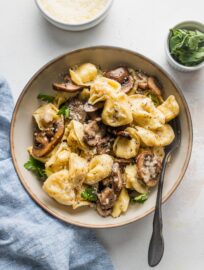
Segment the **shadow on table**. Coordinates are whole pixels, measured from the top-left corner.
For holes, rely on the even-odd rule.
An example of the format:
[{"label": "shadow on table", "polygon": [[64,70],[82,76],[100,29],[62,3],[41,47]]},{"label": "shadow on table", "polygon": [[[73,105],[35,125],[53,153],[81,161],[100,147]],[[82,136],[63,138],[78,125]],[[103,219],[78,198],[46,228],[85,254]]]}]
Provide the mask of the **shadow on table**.
[{"label": "shadow on table", "polygon": [[52,42],[52,46],[54,45],[61,48],[65,49],[66,47],[66,51],[73,49],[81,48],[87,46],[91,46],[92,43],[97,44],[97,42],[102,34],[105,28],[105,26],[104,26],[107,22],[108,18],[103,21],[98,25],[90,29],[82,31],[77,32],[73,32],[60,29],[51,24],[43,18],[39,18],[41,19],[40,31]]}]

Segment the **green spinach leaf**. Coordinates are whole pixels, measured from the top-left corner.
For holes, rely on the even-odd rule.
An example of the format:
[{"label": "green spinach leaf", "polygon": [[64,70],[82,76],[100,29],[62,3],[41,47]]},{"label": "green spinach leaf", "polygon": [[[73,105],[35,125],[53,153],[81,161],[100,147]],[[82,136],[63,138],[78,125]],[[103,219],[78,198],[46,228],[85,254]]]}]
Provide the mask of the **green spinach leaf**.
[{"label": "green spinach leaf", "polygon": [[65,105],[63,106],[59,109],[58,115],[62,115],[66,118],[64,119],[68,119],[70,112],[69,108]]},{"label": "green spinach leaf", "polygon": [[204,62],[204,33],[201,32],[197,30],[177,29],[171,29],[170,32],[169,42],[169,46],[170,52],[173,58],[178,62],[186,66],[194,66],[200,64],[203,60]]},{"label": "green spinach leaf", "polygon": [[144,203],[148,198],[149,193],[148,195],[148,193],[144,193],[142,194],[141,194],[133,198],[131,198],[131,202],[134,203]]},{"label": "green spinach leaf", "polygon": [[31,155],[29,159],[24,165],[24,166],[27,170],[31,171],[37,175],[37,177],[43,180],[47,177],[45,172],[45,168],[44,163],[41,162],[35,159],[34,159]]},{"label": "green spinach leaf", "polygon": [[36,97],[39,99],[46,102],[51,103],[52,103],[55,97],[53,96],[42,94],[40,94]]},{"label": "green spinach leaf", "polygon": [[90,187],[88,187],[81,193],[81,197],[86,200],[88,201],[95,202],[97,201],[97,196],[95,191],[94,188]]}]

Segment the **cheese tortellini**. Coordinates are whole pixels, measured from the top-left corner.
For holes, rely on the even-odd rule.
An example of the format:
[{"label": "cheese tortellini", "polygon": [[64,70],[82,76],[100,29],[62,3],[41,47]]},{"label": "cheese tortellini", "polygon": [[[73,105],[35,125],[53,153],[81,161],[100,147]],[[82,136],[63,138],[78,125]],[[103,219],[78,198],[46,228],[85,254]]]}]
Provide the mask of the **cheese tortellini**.
[{"label": "cheese tortellini", "polygon": [[139,179],[137,171],[137,167],[135,165],[129,164],[131,165],[127,165],[125,169],[124,175],[126,186],[126,188],[131,189],[133,189],[140,193],[146,193],[148,190],[147,186],[140,180]]},{"label": "cheese tortellini", "polygon": [[165,122],[165,117],[163,113],[154,106],[154,104],[151,99],[143,95],[133,95],[129,97],[130,102],[134,121],[136,124],[142,127],[153,130],[160,128]]},{"label": "cheese tortellini", "polygon": [[34,117],[39,129],[42,130],[44,130],[48,125],[50,123],[60,118],[58,114],[58,109],[53,104],[49,103],[49,104],[44,105],[40,107],[33,113],[33,117]]},{"label": "cheese tortellini", "polygon": [[92,185],[107,177],[111,174],[113,163],[113,159],[110,155],[104,154],[100,155],[98,155],[93,158],[90,162],[88,168],[88,172],[85,181],[85,183]]},{"label": "cheese tortellini", "polygon": [[83,124],[75,120],[72,120],[69,125],[68,128],[68,134],[69,132],[67,139],[68,145],[73,149],[78,149],[85,150],[86,148],[86,146],[83,140],[84,134],[84,129]]},{"label": "cheese tortellini", "polygon": [[60,203],[66,205],[72,205],[75,201],[75,193],[72,186],[69,182],[69,171],[65,169],[63,170],[62,170],[50,175],[44,183],[43,186],[44,191],[51,197],[53,198]]},{"label": "cheese tortellini", "polygon": [[179,114],[179,106],[174,96],[172,95],[170,95],[167,99],[166,101],[165,101],[159,106],[156,108],[159,110],[164,114],[165,118],[165,122],[168,122],[174,118]]},{"label": "cheese tortellini", "polygon": [[31,159],[25,164],[25,168],[34,172],[44,182],[42,188],[48,195],[60,204],[71,206],[74,210],[82,206],[90,206],[98,211],[99,215],[104,217],[109,216],[116,218],[128,210],[129,203],[142,203],[147,199],[152,187],[158,183],[162,167],[162,162],[165,156],[165,146],[171,144],[175,137],[174,132],[169,122],[179,114],[179,105],[175,98],[172,94],[164,101],[162,95],[162,91],[154,78],[138,70],[128,67],[119,66],[113,69],[102,70],[92,63],[84,63],[78,66],[71,67],[62,82],[53,83],[53,90],[57,91],[55,96],[41,95],[43,101],[47,101],[32,114],[36,123],[33,135],[33,145],[27,149]]},{"label": "cheese tortellini", "polygon": [[71,153],[69,160],[69,181],[76,187],[80,187],[81,185],[84,181],[86,177],[88,170],[88,162],[83,158],[74,153]]},{"label": "cheese tortellini", "polygon": [[113,146],[113,150],[116,156],[120,158],[124,158],[127,159],[131,158],[136,157],[137,154],[140,146],[140,139],[135,129],[130,127],[128,128],[126,128],[125,131],[126,132],[130,135],[131,139],[122,136],[118,136],[114,142]]},{"label": "cheese tortellini", "polygon": [[99,102],[105,101],[111,97],[113,97],[119,93],[121,88],[121,86],[119,83],[115,81],[101,76],[102,77],[99,77],[91,87],[90,92],[90,97],[88,101],[89,103],[93,105]]},{"label": "cheese tortellini", "polygon": [[55,172],[65,169],[68,169],[68,165],[70,154],[70,150],[66,142],[63,142],[53,150],[51,154],[51,157],[46,161],[45,166],[46,173],[48,176]]},{"label": "cheese tortellini", "polygon": [[127,211],[129,204],[130,199],[127,191],[125,188],[123,188],[113,208],[112,215],[115,218],[120,216],[122,214],[120,213],[125,213]]},{"label": "cheese tortellini", "polygon": [[147,146],[153,147],[154,146],[166,146],[170,144],[174,139],[175,135],[173,130],[171,126],[167,124],[166,124],[154,131],[149,130],[138,126],[135,127],[138,135],[143,143]]},{"label": "cheese tortellini", "polygon": [[70,69],[70,73],[72,81],[76,84],[79,85],[88,85],[93,81],[94,81],[97,75],[97,70],[96,66],[90,63],[86,63],[81,65],[76,69],[74,70]]},{"label": "cheese tortellini", "polygon": [[115,127],[121,126],[129,124],[133,121],[133,118],[129,102],[127,95],[123,94],[125,93],[121,93],[119,94],[113,98],[114,97],[109,98],[105,103],[104,108],[102,113],[102,117],[103,123],[110,126]]}]

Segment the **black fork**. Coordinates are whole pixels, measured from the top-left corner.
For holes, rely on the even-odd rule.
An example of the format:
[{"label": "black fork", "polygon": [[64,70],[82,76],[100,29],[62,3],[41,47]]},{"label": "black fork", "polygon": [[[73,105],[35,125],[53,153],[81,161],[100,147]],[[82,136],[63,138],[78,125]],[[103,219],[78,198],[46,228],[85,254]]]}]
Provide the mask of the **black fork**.
[{"label": "black fork", "polygon": [[175,134],[175,138],[171,144],[166,147],[165,148],[165,156],[162,163],[162,169],[159,182],[158,185],[156,204],[153,222],[153,230],[149,246],[148,256],[148,260],[149,266],[153,267],[157,265],[160,262],[164,252],[164,241],[162,231],[163,224],[162,219],[162,208],[161,210],[162,202],[162,194],[164,178],[166,166],[168,162],[168,160],[172,152],[178,147],[179,147],[181,140],[181,134],[180,121],[178,117],[171,121],[171,125],[173,129]]}]

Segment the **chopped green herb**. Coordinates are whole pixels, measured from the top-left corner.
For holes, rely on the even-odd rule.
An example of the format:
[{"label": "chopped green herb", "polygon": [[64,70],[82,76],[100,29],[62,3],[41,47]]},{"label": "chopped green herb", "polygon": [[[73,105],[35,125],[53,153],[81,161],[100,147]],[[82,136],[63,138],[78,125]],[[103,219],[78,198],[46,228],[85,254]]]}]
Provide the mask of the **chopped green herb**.
[{"label": "chopped green herb", "polygon": [[148,193],[144,193],[142,194],[141,194],[135,197],[131,198],[131,202],[136,203],[144,203],[148,198]]},{"label": "chopped green herb", "polygon": [[58,115],[62,115],[66,118],[64,119],[68,119],[70,112],[69,108],[65,105],[63,106],[59,109]]},{"label": "chopped green herb", "polygon": [[44,163],[41,162],[35,159],[34,159],[31,155],[29,159],[24,165],[24,166],[27,170],[31,171],[37,175],[37,177],[38,177],[43,180],[46,178],[45,168]]},{"label": "chopped green herb", "polygon": [[88,187],[81,193],[81,197],[86,200],[88,201],[95,202],[97,201],[97,196],[94,189],[92,187]]},{"label": "chopped green herb", "polygon": [[204,33],[201,32],[197,30],[192,31],[194,30],[180,29],[176,28],[170,30],[169,45],[170,52],[173,58],[178,62],[186,66],[194,66],[200,64],[203,60],[204,62]]},{"label": "chopped green herb", "polygon": [[52,103],[55,97],[53,96],[41,94],[40,94],[36,97],[39,99],[46,102],[51,103]]},{"label": "chopped green herb", "polygon": [[160,105],[161,103],[161,101],[158,96],[151,92],[149,92],[147,93],[147,97],[149,97],[152,101],[156,107]]}]

